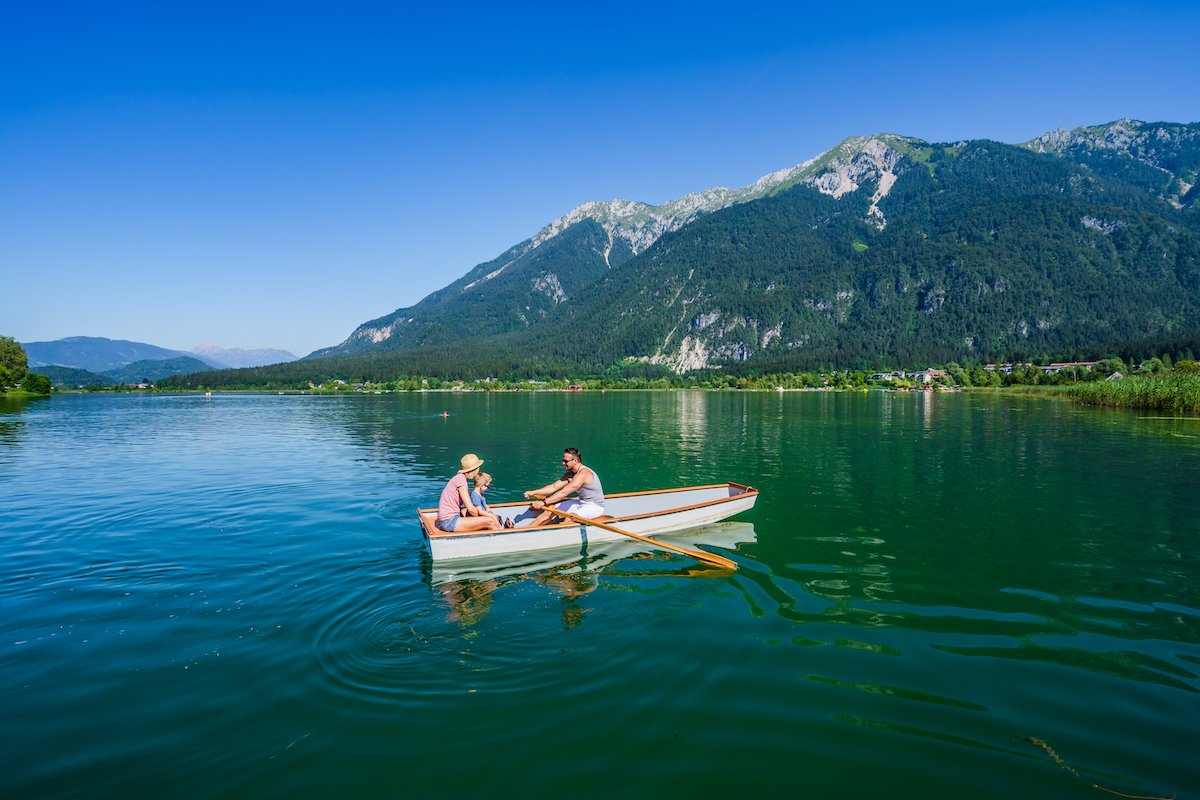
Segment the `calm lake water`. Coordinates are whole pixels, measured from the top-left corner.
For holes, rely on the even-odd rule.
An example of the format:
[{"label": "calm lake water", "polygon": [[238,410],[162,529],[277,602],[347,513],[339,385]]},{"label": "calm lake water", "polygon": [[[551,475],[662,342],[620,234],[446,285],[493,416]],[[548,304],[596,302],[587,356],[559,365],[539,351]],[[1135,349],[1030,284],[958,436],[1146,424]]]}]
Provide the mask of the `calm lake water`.
[{"label": "calm lake water", "polygon": [[[548,797],[783,795],[789,797],[1103,797],[1088,781],[1130,795],[1200,797],[1200,420],[1094,410],[1042,398],[961,395],[615,393],[369,396],[68,396],[0,404],[0,733],[0,791],[7,797],[441,797],[463,792]],[[496,479],[489,499],[501,503],[558,477],[563,446],[576,445],[612,492],[734,481],[761,489],[757,508],[708,532],[727,539],[740,571],[727,573],[638,545],[494,561],[451,572],[431,563],[414,512],[432,505],[464,453],[477,452]],[[1047,742],[1076,776],[1023,736]]]}]

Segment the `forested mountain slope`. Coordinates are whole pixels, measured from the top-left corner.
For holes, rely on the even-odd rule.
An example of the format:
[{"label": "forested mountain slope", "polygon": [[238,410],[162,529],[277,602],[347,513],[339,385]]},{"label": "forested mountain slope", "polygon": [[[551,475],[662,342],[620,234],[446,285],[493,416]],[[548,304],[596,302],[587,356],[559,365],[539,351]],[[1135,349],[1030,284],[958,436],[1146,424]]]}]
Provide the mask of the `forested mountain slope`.
[{"label": "forested mountain slope", "polygon": [[306,358],[388,351],[442,345],[465,339],[502,334],[545,321],[559,303],[591,284],[613,265],[621,264],[633,255],[625,240],[612,240],[596,221],[586,217],[559,232],[539,247],[531,248],[528,242],[513,248],[494,261],[478,265],[464,277],[423,299],[416,305],[363,324],[342,345],[314,352]]},{"label": "forested mountain slope", "polygon": [[548,357],[572,361],[643,359],[681,371],[731,360],[757,359],[765,366],[964,360],[1014,352],[1051,353],[1190,332],[1200,319],[1200,246],[1193,216],[1142,190],[1065,161],[992,141],[929,145],[907,141],[907,151],[888,157],[889,171],[860,169],[858,188],[836,197],[804,183],[748,204],[716,212],[658,240],[648,251],[607,273],[565,312],[572,318],[567,328],[529,343]]},{"label": "forested mountain slope", "polygon": [[1197,181],[1200,170],[1200,123],[1185,124],[1161,122],[1145,123],[1126,118],[1106,125],[1077,128],[1071,131],[1060,128],[1023,145],[1036,152],[1053,154],[1087,167],[1095,174],[1113,178],[1139,188],[1147,193],[1178,206],[1193,208],[1198,195]]},{"label": "forested mountain slope", "polygon": [[492,261],[477,265],[461,278],[410,307],[360,325],[341,345],[312,352],[307,358],[389,351],[443,345],[466,338],[524,331],[538,327],[556,315],[552,312],[608,271],[647,249],[663,234],[680,229],[703,215],[745,203],[801,182],[809,182],[837,195],[857,186],[858,171],[847,162],[862,154],[858,163],[873,163],[874,156],[892,151],[882,145],[883,140],[903,147],[904,137],[884,135],[880,137],[852,137],[815,158],[765,176],[749,186],[736,189],[712,188],[655,206],[622,200],[584,203]]},{"label": "forested mountain slope", "polygon": [[411,307],[362,325],[343,343],[308,357],[418,351],[450,358],[486,341],[488,352],[520,362],[598,367],[639,360],[678,370],[747,361],[771,369],[988,359],[1013,354],[1067,354],[1195,335],[1200,329],[1197,174],[1200,163],[1200,124],[1121,122],[1048,134],[1022,146],[983,141],[936,144],[889,134],[850,138],[816,158],[737,190],[711,189],[657,207],[623,201],[583,204],[527,240]]}]

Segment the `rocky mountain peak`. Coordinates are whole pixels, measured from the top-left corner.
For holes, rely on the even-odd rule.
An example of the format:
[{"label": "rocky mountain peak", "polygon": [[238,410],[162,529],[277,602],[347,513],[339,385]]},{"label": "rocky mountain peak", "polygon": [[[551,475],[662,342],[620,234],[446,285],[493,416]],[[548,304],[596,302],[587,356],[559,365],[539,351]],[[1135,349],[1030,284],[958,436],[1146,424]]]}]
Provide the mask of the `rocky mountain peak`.
[{"label": "rocky mountain peak", "polygon": [[863,181],[886,177],[887,186],[876,201],[886,195],[895,179],[893,170],[905,153],[914,145],[923,144],[919,139],[883,133],[870,136],[853,136],[814,158],[763,176],[751,184],[740,188],[712,187],[656,206],[617,198],[610,201],[587,201],[550,223],[529,240],[529,250],[537,247],[584,219],[593,219],[614,239],[625,239],[634,254],[639,254],[665,233],[679,229],[701,215],[757,199],[799,183],[805,183],[835,197],[857,190]]},{"label": "rocky mountain peak", "polygon": [[849,137],[835,147],[812,160],[803,172],[794,176],[784,188],[795,183],[805,183],[823,193],[837,198],[859,189],[862,184],[870,180],[878,180],[869,213],[880,230],[888,224],[877,204],[889,193],[897,178],[896,169],[904,155],[925,144],[922,140],[885,133],[869,136]]},{"label": "rocky mountain peak", "polygon": [[781,185],[790,181],[811,164],[811,160],[789,168],[765,175],[750,185],[734,189],[715,187],[692,193],[656,206],[618,198],[610,201],[587,201],[547,225],[530,240],[530,249],[535,248],[558,235],[571,226],[585,219],[592,219],[606,231],[611,239],[624,239],[635,255],[641,253],[665,233],[679,229],[701,215],[765,196]]},{"label": "rocky mountain peak", "polygon": [[[1094,169],[1103,169],[1103,162],[1113,163],[1113,159],[1130,159],[1160,172],[1159,185],[1150,191],[1178,207],[1194,199],[1200,160],[1200,123],[1147,123],[1126,117],[1103,125],[1078,127],[1069,131],[1060,127],[1021,145],[1037,152],[1059,156]],[[1148,188],[1157,182],[1149,178],[1143,181]]]}]

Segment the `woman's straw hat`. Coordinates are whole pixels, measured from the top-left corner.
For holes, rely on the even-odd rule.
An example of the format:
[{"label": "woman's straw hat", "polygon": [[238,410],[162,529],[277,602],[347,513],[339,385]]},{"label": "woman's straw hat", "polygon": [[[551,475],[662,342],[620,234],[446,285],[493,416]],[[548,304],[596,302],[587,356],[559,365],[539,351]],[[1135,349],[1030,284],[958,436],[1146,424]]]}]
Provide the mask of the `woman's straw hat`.
[{"label": "woman's straw hat", "polygon": [[462,469],[458,472],[464,474],[472,472],[478,469],[484,464],[483,460],[478,458],[475,454],[471,453],[464,456],[461,460]]}]

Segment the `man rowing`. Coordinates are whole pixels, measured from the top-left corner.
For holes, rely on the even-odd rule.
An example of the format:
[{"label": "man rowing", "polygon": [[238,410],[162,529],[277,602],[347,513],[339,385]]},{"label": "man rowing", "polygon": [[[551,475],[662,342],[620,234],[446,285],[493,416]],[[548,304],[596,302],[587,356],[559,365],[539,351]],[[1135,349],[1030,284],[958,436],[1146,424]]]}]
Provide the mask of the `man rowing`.
[{"label": "man rowing", "polygon": [[[564,452],[562,461],[565,471],[562,477],[553,483],[538,489],[524,492],[524,498],[545,497],[541,500],[535,500],[530,507],[539,514],[531,520],[521,519],[513,520],[520,527],[544,525],[554,517],[555,510],[549,506],[562,502],[562,509],[585,518],[594,519],[604,514],[604,495],[600,479],[594,471],[583,464],[579,449],[569,446]],[[578,498],[566,499],[573,492],[578,493]]]}]

